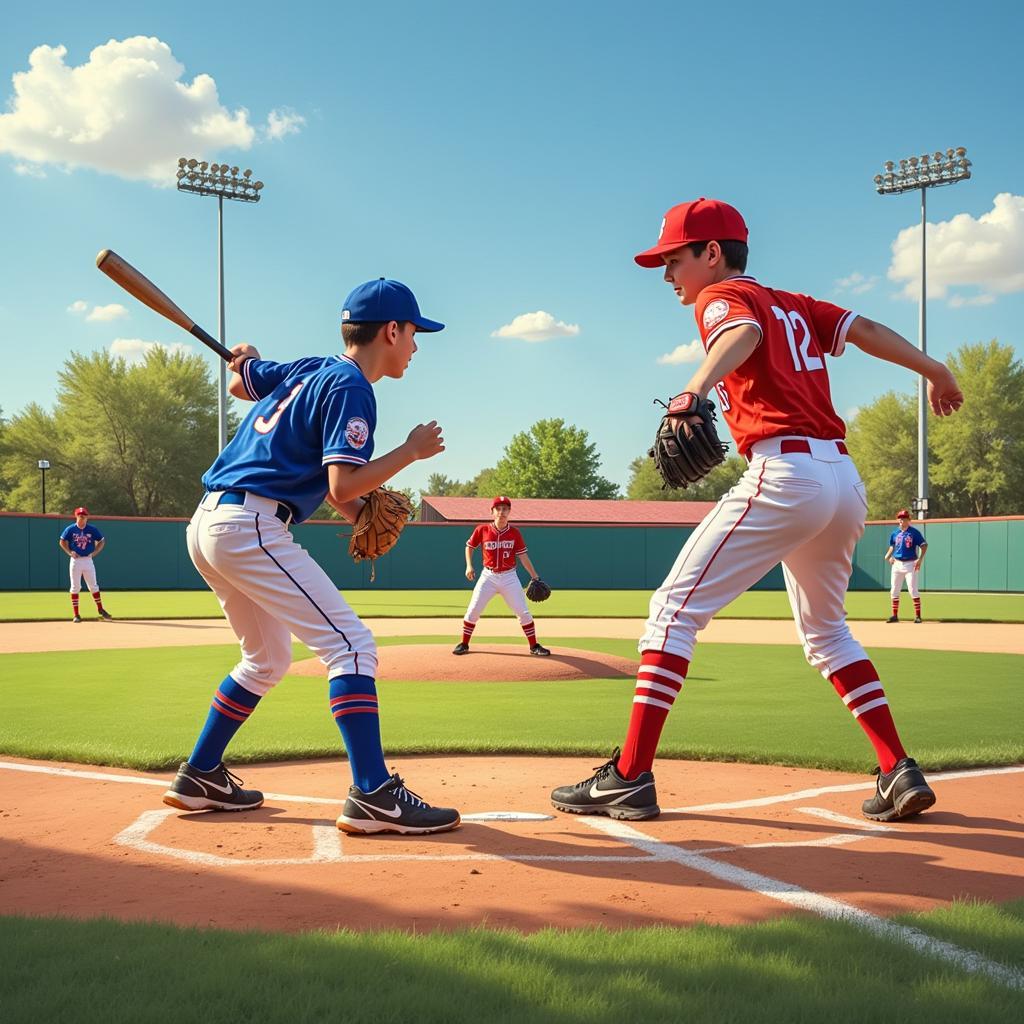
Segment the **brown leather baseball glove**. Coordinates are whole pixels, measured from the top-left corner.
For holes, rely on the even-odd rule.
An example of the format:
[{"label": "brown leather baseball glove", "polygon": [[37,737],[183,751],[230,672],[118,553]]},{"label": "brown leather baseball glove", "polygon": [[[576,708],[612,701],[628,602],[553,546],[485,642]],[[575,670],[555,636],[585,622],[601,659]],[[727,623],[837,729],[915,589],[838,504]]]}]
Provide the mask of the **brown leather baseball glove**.
[{"label": "brown leather baseball glove", "polygon": [[[349,543],[349,553],[356,563],[366,558],[373,561],[390,550],[397,542],[403,529],[411,518],[413,510],[410,501],[404,494],[380,486],[364,497],[364,504],[353,527]],[[375,579],[375,565],[371,565],[370,583]]]}]

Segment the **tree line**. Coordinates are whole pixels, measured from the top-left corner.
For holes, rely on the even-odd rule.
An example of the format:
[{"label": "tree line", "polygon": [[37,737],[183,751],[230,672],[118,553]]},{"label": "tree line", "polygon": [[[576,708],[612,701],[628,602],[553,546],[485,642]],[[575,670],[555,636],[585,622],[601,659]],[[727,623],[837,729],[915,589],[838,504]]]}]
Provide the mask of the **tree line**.
[{"label": "tree line", "polygon": [[[33,403],[0,425],[0,506],[11,511],[40,511],[39,458],[48,459],[47,507],[66,512],[81,503],[102,514],[136,516],[188,516],[197,502],[200,477],[216,456],[216,382],[204,357],[154,347],[139,364],[103,352],[70,355],[60,373],[52,411]],[[967,398],[958,415],[928,422],[931,517],[1012,514],[1024,510],[1024,368],[1011,347],[995,341],[963,345],[949,360]],[[714,501],[735,485],[747,462],[735,454],[698,484],[685,490],[665,490],[646,451],[630,463],[624,493],[601,473],[601,457],[586,431],[557,417],[540,420],[511,438],[498,461],[463,482],[434,472],[421,494],[490,497],[498,493],[537,498],[626,498],[634,500]],[[890,391],[859,410],[848,425],[848,446],[867,484],[870,518],[886,519],[916,495],[916,396]],[[238,415],[229,407],[229,434],[238,428]],[[325,503],[316,517],[335,515]]]}]

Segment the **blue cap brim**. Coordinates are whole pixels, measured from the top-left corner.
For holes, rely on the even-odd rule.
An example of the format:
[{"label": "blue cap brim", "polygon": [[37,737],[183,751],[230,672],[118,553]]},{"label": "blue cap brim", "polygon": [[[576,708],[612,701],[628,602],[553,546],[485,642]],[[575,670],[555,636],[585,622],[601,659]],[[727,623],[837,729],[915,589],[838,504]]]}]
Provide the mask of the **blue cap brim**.
[{"label": "blue cap brim", "polygon": [[445,324],[424,318],[412,321],[416,327],[418,331],[428,333],[438,332],[445,329]]}]

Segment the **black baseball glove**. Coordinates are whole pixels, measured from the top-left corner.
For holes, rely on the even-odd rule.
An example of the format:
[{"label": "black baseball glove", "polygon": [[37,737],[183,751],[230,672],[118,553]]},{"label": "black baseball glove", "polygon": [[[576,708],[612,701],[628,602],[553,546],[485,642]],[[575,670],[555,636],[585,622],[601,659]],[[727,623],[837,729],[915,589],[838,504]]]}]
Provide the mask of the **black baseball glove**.
[{"label": "black baseball glove", "polygon": [[[699,398],[695,393],[684,393],[671,399],[659,426],[654,445],[648,452],[667,488],[684,488],[701,480],[713,469],[724,462],[727,447],[719,440],[715,426],[715,406],[711,401]],[[699,417],[701,422],[687,422],[691,436],[687,436],[683,423],[690,417]]]},{"label": "black baseball glove", "polygon": [[550,586],[538,577],[530,580],[526,588],[526,595],[528,599],[534,602],[542,602],[547,600],[550,596],[552,591]]}]

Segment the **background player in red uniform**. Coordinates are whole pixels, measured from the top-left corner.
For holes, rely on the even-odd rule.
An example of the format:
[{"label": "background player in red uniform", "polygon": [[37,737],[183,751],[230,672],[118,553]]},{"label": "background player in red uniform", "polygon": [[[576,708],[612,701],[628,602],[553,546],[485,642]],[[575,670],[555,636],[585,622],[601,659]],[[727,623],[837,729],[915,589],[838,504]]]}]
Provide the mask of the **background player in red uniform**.
[{"label": "background player in red uniform", "polygon": [[505,496],[497,496],[492,503],[492,523],[478,525],[467,542],[465,552],[466,565],[465,574],[468,580],[473,581],[475,577],[471,553],[480,546],[483,550],[483,570],[474,590],[464,618],[462,639],[453,650],[454,655],[468,654],[470,641],[478,619],[492,598],[500,593],[517,618],[530,645],[530,653],[537,656],[550,656],[550,650],[537,643],[534,623],[516,568],[517,557],[533,580],[539,577],[529,558],[525,542],[519,530],[509,525],[511,499]]},{"label": "background player in red uniform", "polygon": [[880,763],[876,794],[862,805],[865,816],[883,821],[907,817],[931,806],[935,798],[917,764],[905,754],[877,671],[847,627],[843,605],[855,545],[863,532],[867,505],[864,486],[844,445],[845,426],[832,405],[825,356],[839,357],[847,344],[927,377],[930,406],[937,416],[955,412],[964,400],[952,372],[886,327],[828,302],[763,286],[746,274],[747,228],[739,212],[723,202],[703,199],[673,207],[665,216],[658,244],[634,258],[641,267],[659,267],[683,305],[693,305],[706,356],[683,392],[703,398],[714,389],[739,452],[750,461],[748,470],[693,532],[650,605],[630,723],[623,749],[586,781],[554,790],[551,800],[559,810],[641,820],[659,814],[652,767],[663,724],[685,680],[699,629],[781,560],[799,637],[808,661],[830,681],[873,745]]}]

